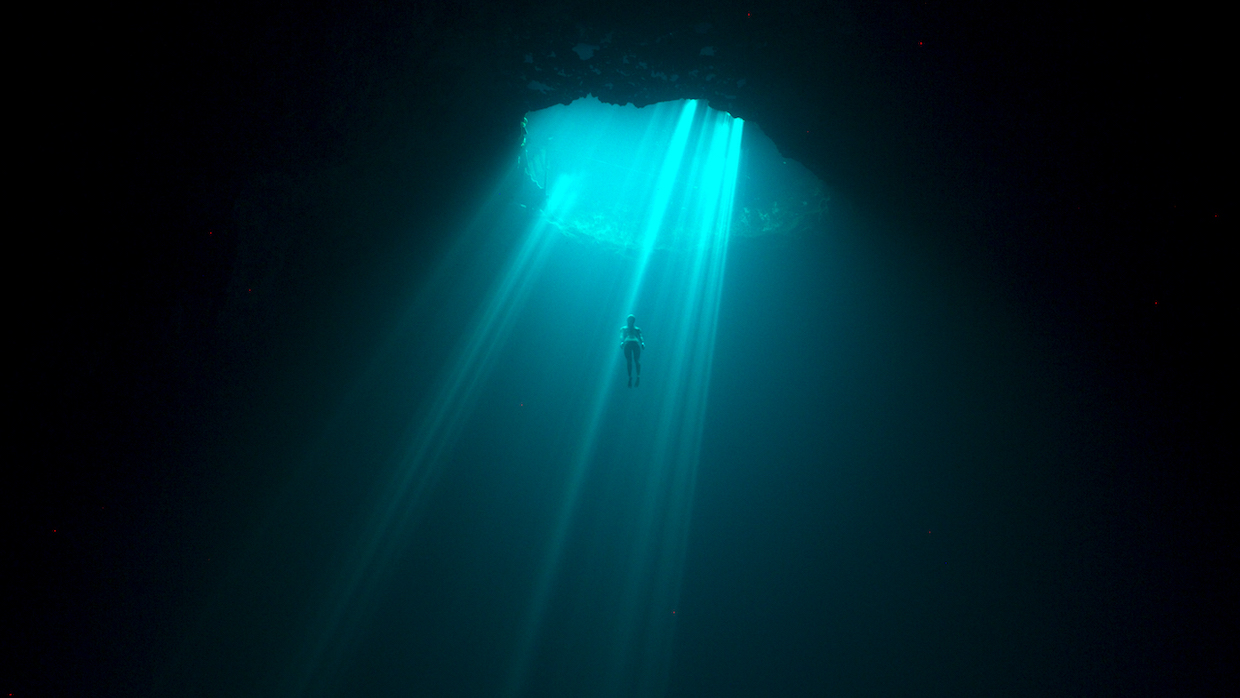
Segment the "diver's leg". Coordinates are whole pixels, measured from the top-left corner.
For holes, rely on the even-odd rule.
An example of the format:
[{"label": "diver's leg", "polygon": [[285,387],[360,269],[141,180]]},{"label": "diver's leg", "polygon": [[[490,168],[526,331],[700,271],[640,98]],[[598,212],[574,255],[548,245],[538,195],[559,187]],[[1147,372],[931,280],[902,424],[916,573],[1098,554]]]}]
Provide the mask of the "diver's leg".
[{"label": "diver's leg", "polygon": [[634,342],[633,351],[633,356],[637,371],[636,385],[640,385],[641,371],[641,347]]},{"label": "diver's leg", "polygon": [[633,362],[633,353],[631,343],[626,342],[624,348],[624,354],[626,361],[626,366],[628,374],[628,383],[631,388],[632,384]]}]

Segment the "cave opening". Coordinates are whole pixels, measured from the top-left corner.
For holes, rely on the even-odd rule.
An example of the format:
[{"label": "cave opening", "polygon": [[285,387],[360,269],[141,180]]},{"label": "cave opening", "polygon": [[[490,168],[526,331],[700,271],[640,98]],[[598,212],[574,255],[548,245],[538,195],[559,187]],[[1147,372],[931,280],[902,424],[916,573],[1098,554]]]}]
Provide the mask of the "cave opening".
[{"label": "cave opening", "polygon": [[[520,159],[523,169],[550,224],[569,236],[595,241],[619,251],[634,252],[647,247],[663,250],[685,250],[703,241],[693,226],[727,215],[726,233],[732,238],[806,234],[822,229],[832,200],[824,183],[797,161],[784,157],[760,128],[696,100],[662,102],[643,107],[603,103],[592,95],[566,103],[527,113]],[[731,196],[731,207],[726,213],[706,209],[722,164],[718,142],[734,128],[738,133],[737,170]]]}]

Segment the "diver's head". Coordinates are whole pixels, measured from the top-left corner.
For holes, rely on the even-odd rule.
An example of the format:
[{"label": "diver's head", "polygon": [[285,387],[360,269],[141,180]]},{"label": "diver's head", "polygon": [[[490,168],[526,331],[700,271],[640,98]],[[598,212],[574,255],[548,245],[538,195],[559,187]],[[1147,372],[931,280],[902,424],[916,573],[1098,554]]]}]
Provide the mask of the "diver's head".
[{"label": "diver's head", "polygon": [[635,316],[631,314],[626,318],[627,326],[631,328],[635,326]]}]

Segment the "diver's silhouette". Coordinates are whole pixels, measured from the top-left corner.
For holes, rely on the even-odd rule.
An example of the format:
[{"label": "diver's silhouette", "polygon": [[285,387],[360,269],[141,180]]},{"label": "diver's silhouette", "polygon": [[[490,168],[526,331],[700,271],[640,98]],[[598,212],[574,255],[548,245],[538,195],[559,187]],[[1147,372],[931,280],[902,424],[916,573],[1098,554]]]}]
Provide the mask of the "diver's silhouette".
[{"label": "diver's silhouette", "polygon": [[628,385],[632,388],[635,384],[633,378],[633,368],[636,363],[637,377],[636,385],[640,386],[641,368],[641,354],[644,344],[641,329],[635,326],[635,316],[631,314],[627,318],[627,325],[621,328],[621,345],[623,349],[629,377]]}]

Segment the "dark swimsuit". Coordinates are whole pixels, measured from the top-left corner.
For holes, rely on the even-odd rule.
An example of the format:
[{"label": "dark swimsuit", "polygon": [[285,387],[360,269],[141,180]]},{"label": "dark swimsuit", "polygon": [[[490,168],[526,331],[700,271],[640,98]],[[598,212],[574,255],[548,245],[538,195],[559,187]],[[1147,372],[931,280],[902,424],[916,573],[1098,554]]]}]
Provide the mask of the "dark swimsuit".
[{"label": "dark swimsuit", "polygon": [[630,371],[632,362],[637,362],[640,371],[641,346],[640,333],[640,329],[635,327],[630,330],[627,326],[622,328],[622,335],[625,339],[623,345],[623,350],[626,361],[630,366]]},{"label": "dark swimsuit", "polygon": [[636,340],[626,340],[623,349],[626,360],[631,361],[640,361],[641,349],[640,343]]}]

